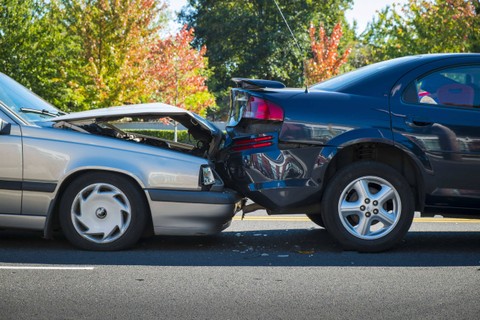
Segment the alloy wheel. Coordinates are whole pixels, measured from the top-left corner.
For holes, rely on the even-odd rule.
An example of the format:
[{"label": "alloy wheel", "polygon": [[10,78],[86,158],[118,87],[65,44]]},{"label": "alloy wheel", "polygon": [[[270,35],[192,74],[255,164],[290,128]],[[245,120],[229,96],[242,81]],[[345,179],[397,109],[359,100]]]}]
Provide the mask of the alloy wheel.
[{"label": "alloy wheel", "polygon": [[339,199],[338,208],[338,214],[341,222],[347,231],[355,237],[366,240],[372,240],[382,238],[393,230],[399,221],[401,214],[401,199],[395,188],[387,180],[374,176],[365,176],[352,181],[343,191]]}]

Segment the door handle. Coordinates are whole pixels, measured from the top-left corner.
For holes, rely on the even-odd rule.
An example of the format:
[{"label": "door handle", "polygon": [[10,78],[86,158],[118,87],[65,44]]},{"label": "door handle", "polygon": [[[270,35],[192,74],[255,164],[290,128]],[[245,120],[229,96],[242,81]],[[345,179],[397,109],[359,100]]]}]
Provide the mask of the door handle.
[{"label": "door handle", "polygon": [[405,120],[406,124],[411,127],[422,127],[429,126],[433,124],[433,122],[428,119],[424,118],[413,118],[407,117]]}]

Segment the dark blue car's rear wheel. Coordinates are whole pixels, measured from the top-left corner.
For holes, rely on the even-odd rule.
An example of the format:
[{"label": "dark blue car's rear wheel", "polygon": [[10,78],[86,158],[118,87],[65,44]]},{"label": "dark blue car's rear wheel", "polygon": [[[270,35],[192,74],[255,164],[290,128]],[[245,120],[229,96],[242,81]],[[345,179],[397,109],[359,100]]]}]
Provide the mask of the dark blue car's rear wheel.
[{"label": "dark blue car's rear wheel", "polygon": [[328,184],[322,200],[322,215],[325,226],[329,233],[347,249],[369,252],[376,252],[389,249],[403,239],[413,220],[414,208],[414,202],[411,189],[404,177],[392,168],[384,164],[371,161],[363,161],[349,165],[338,172]]}]

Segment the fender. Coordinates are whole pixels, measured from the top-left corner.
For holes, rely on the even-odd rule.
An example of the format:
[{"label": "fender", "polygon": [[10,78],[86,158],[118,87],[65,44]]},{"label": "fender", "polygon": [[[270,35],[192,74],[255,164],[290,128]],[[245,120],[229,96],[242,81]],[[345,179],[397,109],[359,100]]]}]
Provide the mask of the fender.
[{"label": "fender", "polygon": [[44,238],[48,239],[52,238],[53,230],[53,224],[56,210],[58,207],[61,195],[68,184],[71,181],[76,177],[84,173],[94,171],[99,171],[117,173],[129,177],[135,181],[140,188],[144,189],[143,183],[138,177],[134,175],[130,172],[127,172],[110,167],[86,167],[82,168],[77,168],[76,170],[72,170],[67,176],[58,183],[53,197],[48,206],[48,209],[46,215],[45,225],[43,230],[44,232]]},{"label": "fender", "polygon": [[329,141],[329,144],[322,149],[320,156],[326,159],[333,159],[341,149],[347,148],[358,144],[367,143],[377,143],[391,146],[399,150],[403,153],[419,168],[423,168],[420,172],[425,172],[433,174],[432,166],[425,152],[416,144],[402,135],[395,133],[392,134],[391,130],[375,129],[362,129],[349,131]]}]

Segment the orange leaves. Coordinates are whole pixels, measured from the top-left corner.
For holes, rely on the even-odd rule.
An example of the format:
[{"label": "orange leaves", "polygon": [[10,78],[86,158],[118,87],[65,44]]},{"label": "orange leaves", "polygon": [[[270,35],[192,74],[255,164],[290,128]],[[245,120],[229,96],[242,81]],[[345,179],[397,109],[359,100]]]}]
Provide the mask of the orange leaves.
[{"label": "orange leaves", "polygon": [[326,33],[323,25],[320,25],[318,31],[318,38],[316,35],[316,27],[311,23],[309,30],[310,39],[313,58],[306,61],[306,76],[309,83],[316,83],[327,79],[338,74],[341,66],[347,62],[348,56],[351,52],[351,48],[346,49],[344,53],[340,56],[338,49],[343,34],[341,24],[339,21],[334,27],[330,37]]},{"label": "orange leaves", "polygon": [[205,83],[207,79],[207,61],[205,57],[206,47],[203,47],[198,50],[192,48],[190,44],[194,38],[194,28],[188,29],[185,25],[177,34],[166,39],[159,39],[152,45],[149,57],[149,65],[148,72],[153,82],[154,98],[166,103],[178,106],[195,112],[200,114],[204,114],[207,107],[211,107],[215,105],[214,97],[209,93]]},{"label": "orange leaves", "polygon": [[193,29],[189,30],[185,27],[175,35],[165,39],[160,38],[161,20],[165,6],[162,0],[98,0],[92,5],[83,7],[84,0],[71,0],[78,4],[74,7],[78,17],[79,35],[83,42],[85,84],[77,89],[84,97],[85,108],[100,107],[112,105],[131,104],[152,101],[159,101],[185,108],[200,113],[208,106],[215,106],[214,98],[205,86],[207,65],[205,59],[206,47],[196,51],[190,44],[194,39]]}]

